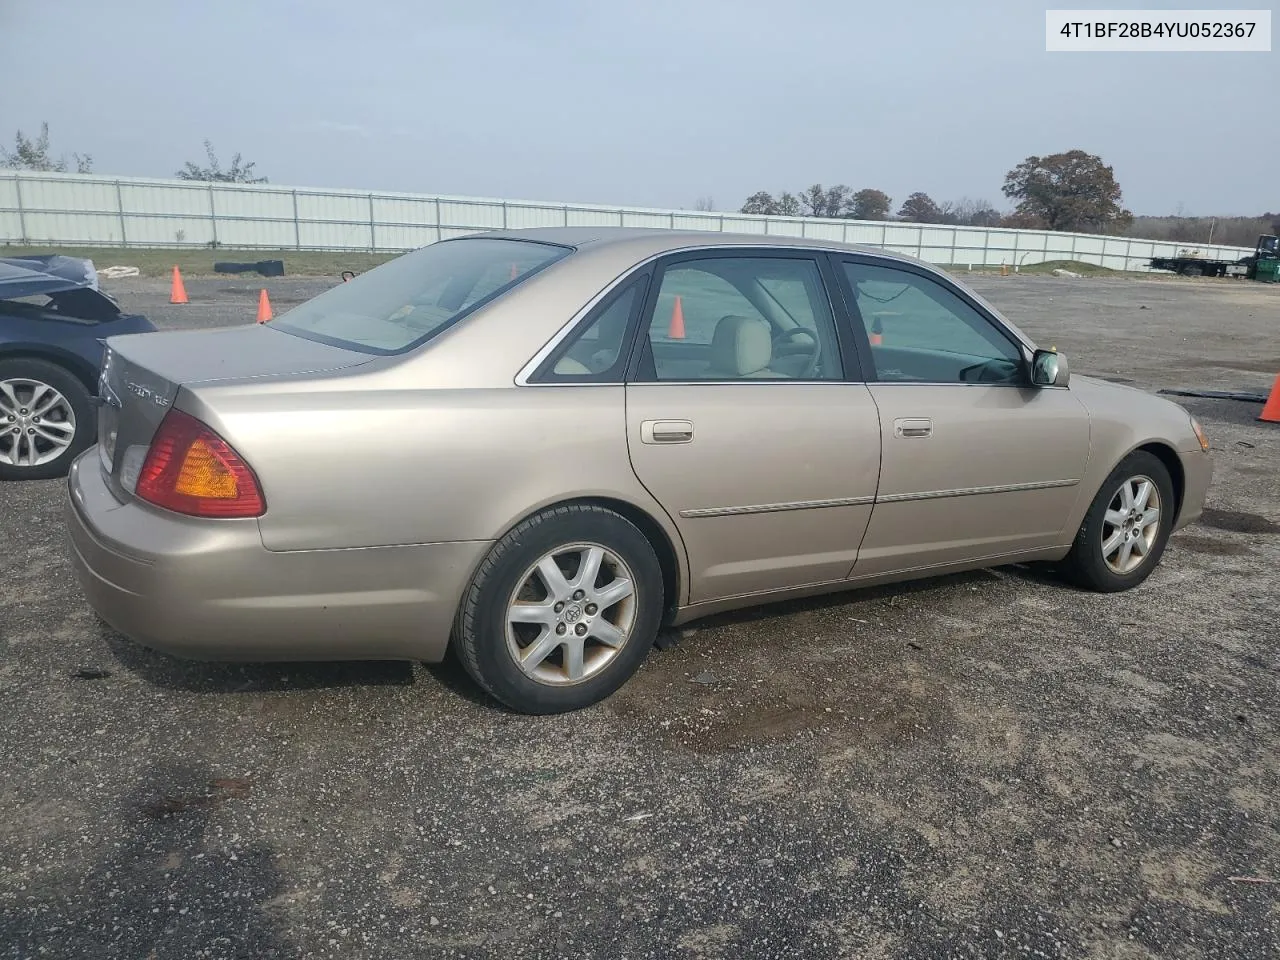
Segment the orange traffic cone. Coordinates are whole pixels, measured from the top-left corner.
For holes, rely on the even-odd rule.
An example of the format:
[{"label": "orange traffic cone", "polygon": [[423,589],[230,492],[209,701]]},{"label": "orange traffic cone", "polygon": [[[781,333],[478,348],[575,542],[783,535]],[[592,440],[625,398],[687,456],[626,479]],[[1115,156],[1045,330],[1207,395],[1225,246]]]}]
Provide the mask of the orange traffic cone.
[{"label": "orange traffic cone", "polygon": [[273,316],[266,289],[262,288],[260,292],[257,314],[257,323],[261,324],[271,320]]},{"label": "orange traffic cone", "polygon": [[174,304],[184,304],[188,303],[188,299],[180,272],[176,264],[173,268],[171,291],[171,298],[170,302]]},{"label": "orange traffic cone", "polygon": [[1276,423],[1280,423],[1280,375],[1278,375],[1262,411],[1258,418],[1259,421]]},{"label": "orange traffic cone", "polygon": [[874,320],[869,336],[870,345],[881,345],[883,338],[883,331],[880,319],[877,316]]},{"label": "orange traffic cone", "polygon": [[668,335],[670,339],[685,339],[686,335],[681,296],[677,295],[675,298],[669,326],[669,331]]}]

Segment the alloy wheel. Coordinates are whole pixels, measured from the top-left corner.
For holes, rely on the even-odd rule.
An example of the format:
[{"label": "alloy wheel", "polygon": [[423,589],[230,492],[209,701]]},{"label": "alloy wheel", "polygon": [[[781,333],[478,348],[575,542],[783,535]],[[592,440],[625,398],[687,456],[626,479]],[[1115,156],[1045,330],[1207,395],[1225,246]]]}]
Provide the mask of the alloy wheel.
[{"label": "alloy wheel", "polygon": [[73,444],[76,432],[76,419],[71,403],[61,392],[43,381],[26,378],[0,379],[0,462],[18,467],[34,467],[56,460]]},{"label": "alloy wheel", "polygon": [[1160,529],[1161,507],[1159,490],[1152,479],[1143,474],[1126,479],[1116,492],[1104,513],[1101,537],[1102,556],[1107,567],[1115,574],[1127,575],[1139,568],[1147,559],[1156,541]]},{"label": "alloy wheel", "polygon": [[507,650],[521,671],[533,680],[555,686],[576,684],[596,675],[611,663],[628,641],[636,623],[639,604],[635,578],[623,559],[616,552],[596,543],[574,543],[546,553],[521,576],[507,604],[506,625]]}]

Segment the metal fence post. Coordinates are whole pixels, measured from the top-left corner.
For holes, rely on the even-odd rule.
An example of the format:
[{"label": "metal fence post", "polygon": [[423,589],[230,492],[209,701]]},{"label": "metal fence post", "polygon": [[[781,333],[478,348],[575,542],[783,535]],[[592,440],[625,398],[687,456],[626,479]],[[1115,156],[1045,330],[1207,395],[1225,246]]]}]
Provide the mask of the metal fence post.
[{"label": "metal fence post", "polygon": [[293,188],[292,193],[292,202],[293,216],[295,231],[295,249],[301,250],[300,231],[297,190]]},{"label": "metal fence post", "polygon": [[508,206],[506,201],[504,200],[501,205],[502,209],[502,226],[505,231],[508,227]]},{"label": "metal fence post", "polygon": [[15,174],[15,190],[17,201],[17,210],[19,218],[19,226],[22,244],[26,244],[28,240],[25,212],[21,188],[22,182],[22,178],[20,174]]},{"label": "metal fence post", "polygon": [[442,217],[440,200],[437,196],[434,200],[437,241],[443,240],[442,229]]},{"label": "metal fence post", "polygon": [[216,248],[218,244],[217,217],[215,203],[213,181],[208,182],[208,192],[211,224],[212,240],[212,246]]},{"label": "metal fence post", "polygon": [[568,228],[569,224],[569,209],[566,203],[563,207],[563,215],[564,221],[563,225]]},{"label": "metal fence post", "polygon": [[369,193],[368,198],[369,218],[370,240],[370,253],[375,253],[377,248],[376,245],[375,219],[374,212],[374,198],[372,193]]},{"label": "metal fence post", "polygon": [[887,224],[882,224],[882,236],[880,245],[881,249],[885,249],[887,246]]},{"label": "metal fence post", "polygon": [[126,227],[122,197],[121,185],[118,179],[115,182],[115,190],[119,222],[121,233],[121,247],[127,247]]}]

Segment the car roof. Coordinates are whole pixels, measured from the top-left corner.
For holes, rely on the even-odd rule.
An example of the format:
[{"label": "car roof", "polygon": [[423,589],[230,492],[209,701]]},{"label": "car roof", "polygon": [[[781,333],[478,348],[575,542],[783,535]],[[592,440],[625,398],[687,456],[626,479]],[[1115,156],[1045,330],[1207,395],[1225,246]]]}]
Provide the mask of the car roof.
[{"label": "car roof", "polygon": [[564,245],[580,250],[627,246],[637,257],[647,257],[694,248],[749,246],[785,249],[819,249],[860,253],[918,264],[936,270],[935,266],[917,258],[873,246],[849,243],[821,238],[698,230],[681,230],[662,228],[600,226],[596,227],[545,227],[488,231],[470,236],[527,240]]}]

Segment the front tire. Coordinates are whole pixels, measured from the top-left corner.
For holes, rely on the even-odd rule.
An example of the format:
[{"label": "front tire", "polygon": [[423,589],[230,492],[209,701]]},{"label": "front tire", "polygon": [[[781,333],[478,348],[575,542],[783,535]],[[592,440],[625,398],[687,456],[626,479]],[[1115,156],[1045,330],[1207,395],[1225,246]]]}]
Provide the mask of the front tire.
[{"label": "front tire", "polygon": [[95,441],[96,427],[88,391],[76,376],[62,366],[40,359],[19,357],[0,360],[0,480],[57,478],[66,475],[73,460]]},{"label": "front tire", "polygon": [[655,640],[664,607],[663,573],[651,543],[630,521],[610,510],[592,505],[570,505],[543,511],[521,523],[495,544],[477,572],[460,605],[454,637],[462,665],[483,689],[513,710],[528,714],[551,714],[576,710],[598,703],[614,693],[636,672]]},{"label": "front tire", "polygon": [[1079,586],[1098,592],[1118,592],[1133,588],[1145,581],[1159,562],[1170,534],[1177,506],[1171,477],[1163,462],[1148,451],[1134,451],[1116,467],[1101,486],[1085,516],[1064,566],[1066,577]]}]

